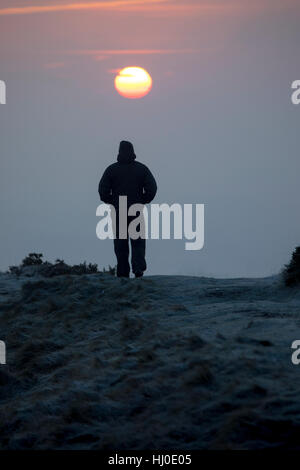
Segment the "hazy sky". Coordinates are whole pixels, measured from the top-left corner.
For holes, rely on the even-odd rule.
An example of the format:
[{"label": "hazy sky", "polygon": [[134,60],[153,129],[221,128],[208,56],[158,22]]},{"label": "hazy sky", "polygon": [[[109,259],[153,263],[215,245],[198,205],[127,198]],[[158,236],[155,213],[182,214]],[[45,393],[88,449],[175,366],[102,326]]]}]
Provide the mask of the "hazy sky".
[{"label": "hazy sky", "polygon": [[[184,251],[184,241],[150,241],[147,249],[149,274],[193,274],[223,277],[262,276],[278,272],[300,240],[299,202],[300,198],[300,169],[299,136],[300,108],[291,103],[291,83],[300,78],[300,0],[139,0],[90,2],[46,0],[0,0],[0,77],[7,85],[7,105],[0,105],[1,179],[1,247],[0,270],[19,262],[29,251],[41,252],[52,261],[59,257],[70,263],[95,261],[101,267],[115,264],[112,242],[96,239],[96,208],[99,203],[98,182],[106,166],[116,159],[119,141],[125,139],[133,142],[138,159],[150,167],[160,187],[154,202],[205,203],[205,247],[199,252]],[[153,88],[146,97],[136,100],[122,98],[113,87],[116,70],[128,66],[141,66],[152,75]]]}]

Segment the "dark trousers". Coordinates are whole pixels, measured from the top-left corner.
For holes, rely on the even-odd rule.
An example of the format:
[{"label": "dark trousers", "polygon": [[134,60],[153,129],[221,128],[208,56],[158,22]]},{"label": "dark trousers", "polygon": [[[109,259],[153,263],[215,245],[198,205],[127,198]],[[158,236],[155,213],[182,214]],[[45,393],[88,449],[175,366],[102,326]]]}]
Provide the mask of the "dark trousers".
[{"label": "dark trousers", "polygon": [[117,259],[117,277],[129,277],[130,270],[129,259],[129,241],[130,239],[131,251],[131,264],[133,273],[144,272],[146,268],[145,254],[146,242],[144,238],[139,238],[135,239],[129,238],[128,231],[128,226],[135,217],[128,217],[127,226],[127,239],[122,239],[118,238],[119,234],[118,219],[117,215],[117,220],[114,243],[114,249]]}]

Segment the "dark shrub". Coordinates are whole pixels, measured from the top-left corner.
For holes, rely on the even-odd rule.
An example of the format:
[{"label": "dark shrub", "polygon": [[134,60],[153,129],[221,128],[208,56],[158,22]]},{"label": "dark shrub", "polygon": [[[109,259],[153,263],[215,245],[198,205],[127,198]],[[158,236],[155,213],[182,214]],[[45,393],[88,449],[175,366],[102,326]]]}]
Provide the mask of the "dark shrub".
[{"label": "dark shrub", "polygon": [[297,246],[292,255],[292,258],[289,264],[285,265],[284,272],[283,270],[284,281],[286,286],[293,286],[299,284],[300,284],[300,246]]},{"label": "dark shrub", "polygon": [[43,264],[43,259],[42,261],[43,255],[43,254],[32,253],[28,253],[30,254],[24,258],[22,262],[22,266],[26,266],[39,265]]},{"label": "dark shrub", "polygon": [[91,274],[98,273],[98,265],[90,263],[88,264],[85,262],[72,266],[65,263],[64,260],[58,259],[53,263],[46,261],[42,260],[43,254],[31,253],[25,258],[24,258],[20,266],[9,266],[9,272],[17,276],[24,275],[29,276],[33,276],[37,274],[41,276],[48,277],[71,274],[76,275]]}]

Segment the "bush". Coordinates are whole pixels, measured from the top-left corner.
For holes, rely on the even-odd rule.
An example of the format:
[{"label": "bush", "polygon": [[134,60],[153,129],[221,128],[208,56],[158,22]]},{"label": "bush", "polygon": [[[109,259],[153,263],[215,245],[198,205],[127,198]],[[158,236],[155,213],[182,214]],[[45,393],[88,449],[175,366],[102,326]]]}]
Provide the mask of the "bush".
[{"label": "bush", "polygon": [[24,258],[22,262],[21,266],[28,266],[39,265],[43,264],[43,259],[42,261],[43,255],[43,254],[32,253],[28,253],[30,254]]},{"label": "bush", "polygon": [[300,284],[300,246],[297,246],[292,255],[292,258],[289,264],[285,265],[284,269],[283,274],[285,285],[290,287],[295,285]]},{"label": "bush", "polygon": [[20,266],[9,266],[9,272],[17,276],[24,275],[28,276],[32,276],[36,274],[46,277],[51,277],[61,275],[71,274],[76,275],[91,274],[98,273],[98,265],[90,263],[89,262],[88,266],[86,262],[71,266],[65,263],[64,260],[58,259],[53,264],[47,261],[43,261],[43,254],[31,253],[26,257],[24,258]]}]

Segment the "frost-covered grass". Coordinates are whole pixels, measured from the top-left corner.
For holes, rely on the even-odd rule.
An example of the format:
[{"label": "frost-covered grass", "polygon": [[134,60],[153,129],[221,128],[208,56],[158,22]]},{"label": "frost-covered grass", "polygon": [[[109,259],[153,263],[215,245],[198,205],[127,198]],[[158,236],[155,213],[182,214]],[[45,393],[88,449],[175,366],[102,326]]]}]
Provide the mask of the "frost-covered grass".
[{"label": "frost-covered grass", "polygon": [[291,342],[299,338],[300,292],[295,288],[285,288],[279,278],[222,280],[179,276],[152,276],[141,279],[119,279],[106,273],[76,275],[64,274],[48,278],[32,270],[29,278],[26,270],[17,276],[8,273],[0,275],[0,339],[6,342],[8,364],[0,367],[0,449],[199,449],[203,448],[240,449],[273,447],[299,448],[300,414],[300,372],[291,362]]}]

